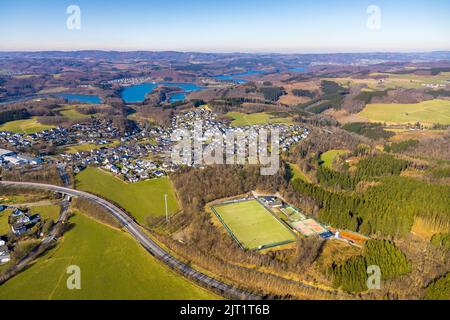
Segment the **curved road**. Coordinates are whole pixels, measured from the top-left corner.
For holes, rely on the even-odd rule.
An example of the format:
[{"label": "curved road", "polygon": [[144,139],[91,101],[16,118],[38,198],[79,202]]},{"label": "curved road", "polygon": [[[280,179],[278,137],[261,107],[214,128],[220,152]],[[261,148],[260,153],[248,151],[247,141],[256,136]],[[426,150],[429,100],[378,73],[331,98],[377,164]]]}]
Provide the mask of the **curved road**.
[{"label": "curved road", "polygon": [[171,255],[150,238],[140,229],[138,224],[134,221],[121,209],[107,201],[99,197],[86,192],[58,186],[37,183],[19,182],[0,181],[0,184],[19,187],[29,187],[48,190],[71,196],[84,198],[96,203],[104,208],[113,215],[134,238],[151,254],[163,262],[171,268],[177,271],[186,277],[191,279],[204,287],[211,289],[224,295],[236,299],[258,300],[262,298],[245,292],[206,275],[190,267]]}]

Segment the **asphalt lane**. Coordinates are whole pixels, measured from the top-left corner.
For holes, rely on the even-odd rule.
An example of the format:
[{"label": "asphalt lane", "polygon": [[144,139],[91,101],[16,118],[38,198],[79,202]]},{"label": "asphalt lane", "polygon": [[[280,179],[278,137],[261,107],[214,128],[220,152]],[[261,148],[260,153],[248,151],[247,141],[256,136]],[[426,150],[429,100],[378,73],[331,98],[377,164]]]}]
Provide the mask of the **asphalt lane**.
[{"label": "asphalt lane", "polygon": [[161,247],[140,229],[139,225],[132,219],[121,209],[104,199],[86,192],[59,186],[37,183],[0,181],[0,184],[18,187],[28,187],[42,189],[60,193],[69,196],[85,198],[96,203],[104,208],[117,219],[128,232],[151,254],[163,262],[172,269],[177,271],[184,276],[190,279],[204,287],[212,290],[228,298],[235,299],[258,300],[262,298],[246,292],[238,288],[229,285],[202,273],[183,263]]}]

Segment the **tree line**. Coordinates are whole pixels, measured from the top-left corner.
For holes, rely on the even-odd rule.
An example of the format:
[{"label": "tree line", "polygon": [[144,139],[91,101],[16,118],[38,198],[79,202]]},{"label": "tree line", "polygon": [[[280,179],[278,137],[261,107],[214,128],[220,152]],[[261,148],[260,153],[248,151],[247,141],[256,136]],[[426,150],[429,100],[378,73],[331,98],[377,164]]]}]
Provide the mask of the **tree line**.
[{"label": "tree line", "polygon": [[14,110],[8,110],[0,112],[0,124],[3,124],[12,121],[20,120],[29,118],[30,116],[26,109],[18,109]]},{"label": "tree line", "polygon": [[335,263],[325,272],[333,280],[333,287],[340,288],[347,292],[360,292],[368,290],[367,284],[368,276],[368,266],[379,266],[381,273],[381,280],[388,280],[410,272],[411,268],[405,256],[392,242],[385,240],[368,240],[365,244],[361,255],[350,258],[343,263],[339,265]]},{"label": "tree line", "polygon": [[313,201],[318,208],[319,218],[325,223],[338,228],[356,231],[369,235],[379,233],[386,235],[404,235],[410,233],[415,217],[421,217],[434,226],[445,228],[450,228],[450,208],[447,203],[450,196],[450,186],[434,184],[398,176],[380,178],[379,183],[369,188],[363,193],[341,193],[328,191],[319,186],[305,182],[299,179],[293,180],[293,186],[300,198],[305,197]]}]

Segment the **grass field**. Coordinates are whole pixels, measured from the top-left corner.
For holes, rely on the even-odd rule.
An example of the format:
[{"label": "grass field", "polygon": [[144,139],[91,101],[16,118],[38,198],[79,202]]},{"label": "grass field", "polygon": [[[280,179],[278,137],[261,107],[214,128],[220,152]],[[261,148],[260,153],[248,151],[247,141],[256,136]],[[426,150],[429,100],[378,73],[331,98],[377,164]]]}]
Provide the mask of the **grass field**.
[{"label": "grass field", "polygon": [[[52,88],[41,90],[37,93],[40,94],[48,94],[57,93],[61,93],[65,91],[70,90],[70,88],[64,87],[56,87]],[[54,78],[60,78],[55,76],[54,74]]]},{"label": "grass field", "polygon": [[336,82],[347,87],[350,84],[362,84],[367,85],[369,90],[380,90],[400,88],[413,89],[423,89],[428,84],[436,84],[449,85],[450,73],[444,72],[436,76],[426,75],[404,74],[377,73],[373,73],[369,76],[385,76],[382,83],[378,79],[370,78],[361,79],[345,78],[336,78],[324,79]]},{"label": "grass field", "polygon": [[97,168],[89,168],[76,175],[76,185],[78,189],[97,194],[118,204],[134,216],[139,223],[143,224],[147,223],[147,217],[161,216],[165,214],[164,201],[164,194],[168,194],[168,204],[169,214],[176,213],[179,209],[173,188],[168,178],[164,178],[156,179],[129,184],[114,176]]},{"label": "grass field", "polygon": [[10,214],[10,212],[9,210],[5,210],[1,212],[0,213],[0,236],[2,236],[7,235],[10,231],[11,230],[9,225],[8,222],[8,218]]},{"label": "grass field", "polygon": [[267,113],[261,113],[247,114],[236,112],[230,112],[226,114],[226,116],[233,119],[231,125],[236,127],[241,126],[247,126],[260,124],[279,123],[285,124],[289,125],[292,124],[292,118],[286,117],[287,118],[280,117],[276,117]]},{"label": "grass field", "polygon": [[62,149],[66,153],[72,154],[85,151],[88,152],[92,150],[97,150],[103,147],[113,147],[118,145],[120,141],[114,141],[114,142],[104,145],[91,144],[89,143],[77,145],[69,146]]},{"label": "grass field", "polygon": [[450,124],[450,101],[437,99],[432,100],[414,104],[368,104],[358,115],[373,122],[384,122],[390,124],[403,124],[420,122],[425,125],[437,124],[437,123],[446,125]]},{"label": "grass field", "polygon": [[[0,299],[11,300],[22,299],[55,300],[68,299],[72,300],[83,299],[89,300],[98,299],[171,299],[217,299],[218,297],[197,286],[165,267],[151,256],[133,239],[126,233],[109,227],[78,213],[70,221],[74,227],[66,233],[57,247],[38,259],[36,263],[4,284],[0,288]],[[81,273],[81,290],[68,290],[66,284],[69,276],[66,271],[69,265],[76,265],[80,267]]]},{"label": "grass field", "polygon": [[88,118],[92,117],[90,115],[86,115],[81,113],[76,110],[76,106],[72,105],[68,105],[56,110],[57,111],[63,116],[71,120],[80,120]]},{"label": "grass field", "polygon": [[333,163],[337,156],[345,154],[349,152],[348,150],[331,150],[326,152],[321,155],[321,159],[323,162],[323,166],[325,166],[327,168],[332,169]]},{"label": "grass field", "polygon": [[49,219],[50,219],[56,222],[59,216],[61,207],[58,205],[47,205],[43,206],[34,206],[30,207],[30,213],[33,214],[40,214],[41,216],[44,220]]},{"label": "grass field", "polygon": [[0,131],[7,131],[17,133],[23,133],[30,134],[47,130],[54,128],[54,126],[44,125],[40,124],[35,116],[34,118],[24,120],[20,120],[8,122],[1,125],[0,126]]},{"label": "grass field", "polygon": [[[43,220],[50,219],[54,221],[57,221],[60,211],[60,205],[46,205],[44,206],[34,206],[30,207],[29,214],[40,214]],[[6,235],[11,231],[10,226],[8,223],[8,218],[11,213],[12,209],[7,209],[7,210],[0,212],[0,236]]]},{"label": "grass field", "polygon": [[295,241],[296,237],[280,222],[256,200],[242,202],[215,206],[214,209],[244,248],[252,250],[261,248],[261,246],[268,246],[273,244],[291,241]]}]

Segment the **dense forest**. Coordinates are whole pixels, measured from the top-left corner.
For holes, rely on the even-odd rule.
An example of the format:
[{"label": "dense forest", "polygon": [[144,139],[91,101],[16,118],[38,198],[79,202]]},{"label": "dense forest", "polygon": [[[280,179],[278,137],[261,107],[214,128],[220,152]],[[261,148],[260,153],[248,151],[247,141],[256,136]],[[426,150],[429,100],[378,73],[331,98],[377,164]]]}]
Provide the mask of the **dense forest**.
[{"label": "dense forest", "polygon": [[381,280],[388,280],[406,273],[410,271],[410,266],[404,254],[390,242],[386,240],[369,240],[364,246],[362,255],[350,258],[340,265],[334,263],[326,273],[332,278],[334,287],[341,287],[344,291],[351,292],[359,292],[368,290],[367,285],[367,281],[368,277],[367,270],[369,266],[379,266],[381,273]]},{"label": "dense forest", "polygon": [[384,97],[387,95],[388,91],[389,90],[384,90],[386,91],[361,91],[354,99],[362,102],[365,104],[367,104],[371,103],[373,98],[378,97]]},{"label": "dense forest", "polygon": [[276,176],[261,176],[259,166],[211,166],[201,170],[194,170],[187,168],[182,169],[171,177],[174,183],[183,204],[183,207],[190,212],[199,212],[203,210],[205,204],[214,200],[246,193],[257,188],[270,191],[276,192],[279,186],[286,183],[285,174],[284,170],[280,170]]},{"label": "dense forest", "polygon": [[450,233],[440,233],[435,235],[434,235],[431,240],[431,243],[436,247],[442,249],[446,251],[450,251]]},{"label": "dense forest", "polygon": [[450,300],[450,273],[447,273],[446,275],[434,281],[428,286],[426,290],[425,299],[432,300]]},{"label": "dense forest", "polygon": [[395,135],[393,132],[386,131],[381,124],[373,123],[350,123],[342,126],[342,129],[347,130],[345,131],[356,133],[366,137],[374,140],[381,139],[387,139]]},{"label": "dense forest", "polygon": [[397,159],[392,156],[383,154],[379,154],[372,157],[367,157],[363,159],[358,162],[357,167],[356,175],[362,177],[374,177],[385,176],[398,175],[408,167],[408,162],[403,160]]},{"label": "dense forest", "polygon": [[303,97],[314,98],[316,94],[317,93],[308,90],[300,89],[293,89],[292,92],[292,94],[299,97]]},{"label": "dense forest", "polygon": [[391,153],[400,153],[416,147],[420,144],[418,140],[407,140],[401,142],[388,144],[384,146],[384,151]]},{"label": "dense forest", "polygon": [[30,117],[30,115],[27,111],[26,109],[20,109],[16,110],[8,110],[0,112],[0,124],[3,124],[7,122],[18,120],[26,119]]},{"label": "dense forest", "polygon": [[281,96],[285,94],[284,88],[280,87],[270,86],[272,87],[264,87],[260,88],[260,92],[265,96],[263,97],[267,100],[273,101],[277,101]]},{"label": "dense forest", "polygon": [[404,177],[386,177],[379,179],[378,183],[370,187],[362,194],[351,194],[331,192],[320,187],[297,179],[293,183],[295,190],[301,195],[312,199],[319,208],[319,218],[325,223],[338,228],[348,229],[361,232],[368,235],[379,233],[386,235],[404,235],[410,232],[416,216],[426,220],[430,224],[444,228],[450,228],[450,208],[447,203],[450,196],[450,186],[444,185],[436,185]]}]

